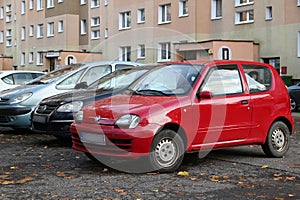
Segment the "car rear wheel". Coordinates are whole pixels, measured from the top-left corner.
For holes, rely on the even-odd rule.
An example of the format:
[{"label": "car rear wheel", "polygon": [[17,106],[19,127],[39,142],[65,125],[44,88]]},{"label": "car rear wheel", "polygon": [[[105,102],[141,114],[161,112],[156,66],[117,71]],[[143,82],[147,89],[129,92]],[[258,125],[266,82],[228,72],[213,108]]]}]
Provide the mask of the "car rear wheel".
[{"label": "car rear wheel", "polygon": [[273,123],[268,133],[267,138],[265,144],[261,145],[264,152],[267,156],[274,157],[283,157],[288,150],[290,145],[290,131],[286,124],[280,121],[276,121],[278,122]]},{"label": "car rear wheel", "polygon": [[169,130],[162,130],[161,132],[156,135],[153,141],[151,146],[150,159],[150,163],[154,171],[167,172],[172,172],[176,170],[181,165],[184,155],[184,144],[182,139],[179,134],[178,135],[175,131]]},{"label": "car rear wheel", "polygon": [[297,107],[298,109],[296,102],[293,98],[290,98],[291,110],[293,111],[297,111]]}]

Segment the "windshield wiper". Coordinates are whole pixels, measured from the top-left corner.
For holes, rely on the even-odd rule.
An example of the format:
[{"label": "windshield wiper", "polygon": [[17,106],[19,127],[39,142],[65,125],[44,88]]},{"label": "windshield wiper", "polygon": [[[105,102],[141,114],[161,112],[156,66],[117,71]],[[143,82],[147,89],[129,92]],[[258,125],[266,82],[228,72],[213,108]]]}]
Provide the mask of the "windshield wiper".
[{"label": "windshield wiper", "polygon": [[158,95],[163,96],[169,96],[173,94],[169,94],[159,90],[149,89],[143,89],[141,90],[134,91],[133,90],[134,94],[141,95],[145,95],[154,96]]}]

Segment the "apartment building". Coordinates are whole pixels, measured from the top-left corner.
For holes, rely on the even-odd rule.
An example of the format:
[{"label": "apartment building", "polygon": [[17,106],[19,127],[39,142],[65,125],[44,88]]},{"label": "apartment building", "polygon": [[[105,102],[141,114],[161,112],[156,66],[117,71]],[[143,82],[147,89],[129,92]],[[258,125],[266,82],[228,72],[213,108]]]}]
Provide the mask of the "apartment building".
[{"label": "apartment building", "polygon": [[51,70],[72,62],[77,62],[99,60],[127,60],[148,63],[156,63],[186,59],[238,59],[259,61],[270,63],[283,75],[293,75],[293,79],[300,79],[300,70],[298,66],[300,62],[300,0],[294,0],[154,0],[126,0],[122,1],[112,0],[6,0],[0,2],[0,63],[0,67],[12,65],[18,69]]}]

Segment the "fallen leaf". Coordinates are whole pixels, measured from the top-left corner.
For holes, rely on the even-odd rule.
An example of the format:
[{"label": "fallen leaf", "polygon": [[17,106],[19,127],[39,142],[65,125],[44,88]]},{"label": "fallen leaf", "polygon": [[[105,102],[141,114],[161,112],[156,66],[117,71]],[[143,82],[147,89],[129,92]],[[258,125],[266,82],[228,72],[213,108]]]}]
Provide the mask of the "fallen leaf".
[{"label": "fallen leaf", "polygon": [[289,197],[295,197],[297,195],[295,194],[288,194]]},{"label": "fallen leaf", "polygon": [[28,182],[32,180],[33,180],[33,178],[29,176],[29,177],[24,178],[17,181],[16,182],[16,183],[21,184]]},{"label": "fallen leaf", "polygon": [[291,181],[295,181],[296,179],[296,177],[285,177],[285,180]]},{"label": "fallen leaf", "polygon": [[215,182],[219,182],[219,178],[221,177],[218,176],[212,176],[211,178],[210,176],[210,181]]},{"label": "fallen leaf", "polygon": [[198,179],[195,177],[191,177],[190,180],[195,181]]},{"label": "fallen leaf", "polygon": [[20,169],[16,166],[11,166],[10,169]]},{"label": "fallen leaf", "polygon": [[8,185],[16,183],[14,181],[6,180],[7,181],[0,182],[2,186],[3,185]]},{"label": "fallen leaf", "polygon": [[268,168],[268,165],[263,165],[261,168],[266,169],[264,168]]},{"label": "fallen leaf", "polygon": [[177,173],[177,175],[182,176],[188,176],[189,174],[189,172],[185,171],[181,171]]}]

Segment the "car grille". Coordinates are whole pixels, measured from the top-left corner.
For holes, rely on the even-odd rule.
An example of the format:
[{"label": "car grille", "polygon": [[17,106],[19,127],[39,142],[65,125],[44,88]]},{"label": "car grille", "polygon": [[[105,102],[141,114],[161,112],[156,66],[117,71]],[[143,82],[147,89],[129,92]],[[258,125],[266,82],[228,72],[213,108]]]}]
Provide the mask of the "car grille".
[{"label": "car grille", "polygon": [[52,104],[40,104],[36,110],[36,113],[43,114],[49,114],[55,110],[60,104],[58,103],[54,103]]},{"label": "car grille", "polygon": [[99,152],[103,153],[122,154],[127,154],[128,152],[132,152],[132,144],[130,139],[108,139],[107,143],[106,145],[102,145],[88,144],[87,143],[83,144],[80,140],[79,135],[75,133],[72,133],[72,141],[74,146],[76,146],[81,149],[87,149],[92,151],[96,153]]}]

